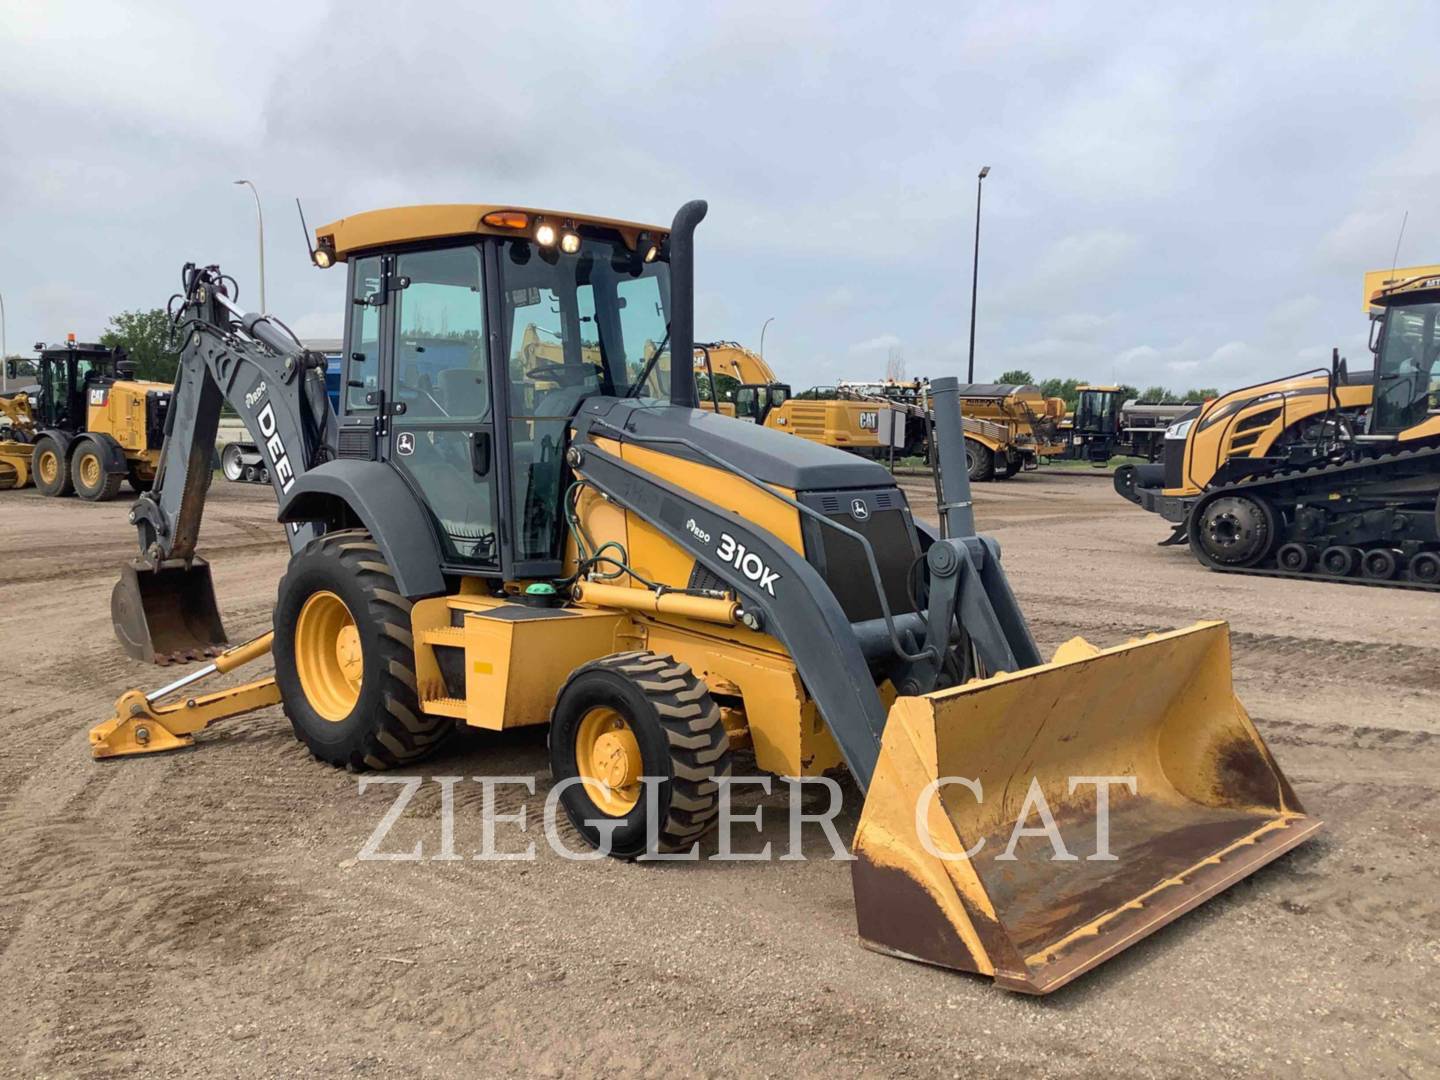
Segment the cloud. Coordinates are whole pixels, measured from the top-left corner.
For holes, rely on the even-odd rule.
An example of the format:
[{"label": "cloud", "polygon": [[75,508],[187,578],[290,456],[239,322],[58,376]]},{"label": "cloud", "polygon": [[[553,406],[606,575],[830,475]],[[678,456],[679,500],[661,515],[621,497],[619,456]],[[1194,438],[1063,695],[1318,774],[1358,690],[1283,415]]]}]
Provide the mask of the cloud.
[{"label": "cloud", "polygon": [[[290,322],[333,337],[343,311],[344,274],[309,266],[292,204],[301,195],[312,226],[364,208],[442,201],[513,201],[665,222],[684,199],[706,197],[712,209],[698,235],[698,332],[757,345],[762,324],[774,315],[765,346],[781,376],[797,386],[877,370],[902,339],[908,371],[918,375],[962,374],[968,362],[976,171],[986,163],[975,347],[977,378],[1019,365],[1042,377],[1245,383],[1323,362],[1332,344],[1363,358],[1365,325],[1356,296],[1364,270],[1389,265],[1403,212],[1411,211],[1400,259],[1417,263],[1440,251],[1440,213],[1431,208],[1440,178],[1440,71],[1415,62],[1414,46],[1440,32],[1440,7],[1415,4],[1391,20],[1336,3],[1095,10],[1045,1],[967,9],[920,0],[899,21],[885,8],[740,2],[708,7],[531,5],[526,26],[564,26],[564,36],[512,34],[497,49],[494,26],[458,0],[435,0],[424,19],[400,19],[380,0],[308,5],[251,0],[243,25],[265,27],[263,45],[246,46],[234,20],[156,0],[62,0],[14,7],[0,26],[0,108],[11,153],[0,155],[0,276],[10,345],[96,331],[118,310],[164,305],[186,260],[222,264],[250,300],[258,292],[254,203],[232,180],[254,179],[264,201],[268,306]],[[73,77],[74,58],[104,55],[95,77]]]},{"label": "cloud", "polygon": [[888,352],[891,348],[896,348],[902,346],[902,339],[895,334],[884,334],[849,345],[848,351],[852,354],[860,354]]}]

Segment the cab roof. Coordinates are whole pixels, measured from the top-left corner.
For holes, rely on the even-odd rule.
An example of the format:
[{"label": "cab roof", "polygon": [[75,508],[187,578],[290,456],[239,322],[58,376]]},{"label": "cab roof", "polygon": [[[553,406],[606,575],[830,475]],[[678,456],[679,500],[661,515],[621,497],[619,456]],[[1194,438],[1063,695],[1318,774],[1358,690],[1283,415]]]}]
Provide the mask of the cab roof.
[{"label": "cab roof", "polygon": [[[316,229],[317,242],[333,250],[337,261],[343,261],[353,252],[429,240],[477,235],[530,236],[542,220],[559,228],[567,224],[600,226],[618,231],[628,246],[636,247],[640,233],[648,233],[658,240],[669,231],[664,227],[590,215],[501,204],[434,204],[377,209],[348,216]],[[522,215],[525,221],[523,227],[486,223],[486,215]]]},{"label": "cab roof", "polygon": [[1411,276],[1395,279],[1375,290],[1369,299],[1369,307],[1381,307],[1412,299],[1417,294],[1433,292],[1440,293],[1440,267],[1421,268],[1424,272]]}]

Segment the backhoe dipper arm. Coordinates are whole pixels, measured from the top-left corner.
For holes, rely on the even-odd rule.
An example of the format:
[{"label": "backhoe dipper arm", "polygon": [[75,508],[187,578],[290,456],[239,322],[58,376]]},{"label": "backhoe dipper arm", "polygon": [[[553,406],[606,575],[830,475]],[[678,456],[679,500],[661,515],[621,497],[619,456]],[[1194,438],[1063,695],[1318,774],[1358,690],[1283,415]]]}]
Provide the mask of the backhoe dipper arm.
[{"label": "backhoe dipper arm", "polygon": [[[172,301],[181,348],[159,464],[151,490],[138,498],[129,515],[138,532],[141,555],[123,566],[111,599],[112,621],[119,641],[132,657],[157,663],[184,662],[218,654],[227,644],[207,563],[196,555],[196,544],[212,474],[211,463],[222,405],[230,403],[265,457],[277,499],[283,499],[303,475],[331,457],[338,426],[325,391],[324,358],[306,350],[279,321],[264,315],[246,313],[233,302],[234,283],[217,268],[185,265],[183,294]],[[323,526],[310,521],[284,525],[292,553],[323,531]]]},{"label": "backhoe dipper arm", "polygon": [[[306,350],[277,319],[245,312],[228,297],[234,283],[215,266],[201,268],[187,263],[176,323],[182,341],[177,377],[166,422],[163,448],[152,490],[136,501],[129,520],[137,527],[143,563],[156,569],[164,562],[192,561],[212,473],[212,457],[222,405],[230,403],[265,458],[277,498],[283,498],[303,474],[331,456],[337,425],[326,394],[323,356]],[[315,523],[293,523],[286,528],[292,552],[317,535]]]}]

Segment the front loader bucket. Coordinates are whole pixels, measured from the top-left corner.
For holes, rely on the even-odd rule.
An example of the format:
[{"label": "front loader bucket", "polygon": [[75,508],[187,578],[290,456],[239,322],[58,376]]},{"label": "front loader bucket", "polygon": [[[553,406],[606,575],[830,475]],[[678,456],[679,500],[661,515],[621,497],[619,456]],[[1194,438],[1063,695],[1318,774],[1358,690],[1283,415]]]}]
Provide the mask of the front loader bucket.
[{"label": "front loader bucket", "polygon": [[1050,664],[923,696],[898,698],[890,711],[879,760],[856,831],[853,876],[859,932],[865,945],[893,954],[992,976],[1006,990],[1048,993],[1168,923],[1303,841],[1320,827],[1302,808],[1233,692],[1228,626],[1204,623],[1102,651],[1078,639],[1064,645]]},{"label": "front loader bucket", "polygon": [[125,565],[112,593],[112,616],[115,632],[126,652],[139,659],[159,664],[180,663],[215,655],[227,648],[227,640],[217,607],[208,563],[197,557],[191,561],[162,562],[154,569],[139,559]]}]

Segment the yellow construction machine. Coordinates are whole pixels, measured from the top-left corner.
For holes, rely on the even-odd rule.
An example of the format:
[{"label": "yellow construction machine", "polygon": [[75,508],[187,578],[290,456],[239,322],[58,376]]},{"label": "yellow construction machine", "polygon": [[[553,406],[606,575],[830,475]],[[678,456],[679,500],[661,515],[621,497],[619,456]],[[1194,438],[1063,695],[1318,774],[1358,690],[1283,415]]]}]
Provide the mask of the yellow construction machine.
[{"label": "yellow construction machine", "polygon": [[[691,850],[714,826],[737,752],[748,751],[759,770],[797,778],[846,766],[865,799],[853,843],[855,896],[861,940],[888,953],[987,975],[1006,988],[1040,994],[1057,988],[1298,844],[1316,830],[1232,691],[1228,627],[1215,621],[1099,650],[1077,639],[1043,660],[1008,584],[996,542],[975,532],[955,380],[931,384],[941,492],[939,531],[920,523],[882,466],[700,405],[693,367],[693,235],[707,208],[692,201],[665,227],[509,206],[459,205],[376,210],[320,227],[314,262],[348,267],[344,391],[337,416],[325,394],[323,363],[270,318],[238,309],[219,267],[187,266],[178,330],[184,345],[158,481],[133,509],[142,555],[126,567],[112,602],[118,636],[133,654],[151,657],[185,640],[196,653],[225,644],[207,568],[195,550],[218,411],[228,399],[263,449],[292,551],[268,632],[165,688],[127,693],[89,739],[100,759],[184,747],[210,722],[276,702],[319,761],[361,769],[414,764],[458,724],[488,729],[548,724],[550,765],[563,808],[586,841],[623,860]],[[270,654],[274,675],[197,697],[195,683]],[[548,321],[559,355],[524,358],[526,326]]]},{"label": "yellow construction machine", "polygon": [[11,420],[9,437],[0,442],[0,488],[35,486],[48,497],[75,494],[91,502],[114,499],[126,479],[137,492],[146,490],[155,476],[171,389],[167,384],[136,380],[123,350],[77,342],[71,333],[63,346],[38,347],[36,399],[12,398],[0,408]]},{"label": "yellow construction machine", "polygon": [[35,428],[30,396],[25,391],[0,398],[0,490],[26,487],[30,485]]},{"label": "yellow construction machine", "polygon": [[1335,350],[1329,371],[1312,372],[1238,390],[1211,401],[1168,429],[1163,464],[1117,470],[1115,485],[1119,493],[1176,525],[1169,543],[1187,543],[1201,564],[1213,570],[1440,590],[1440,307],[1440,268],[1424,267],[1412,278],[1386,272],[1368,273],[1366,283],[1385,282],[1367,296],[1375,370],[1353,374]]}]

